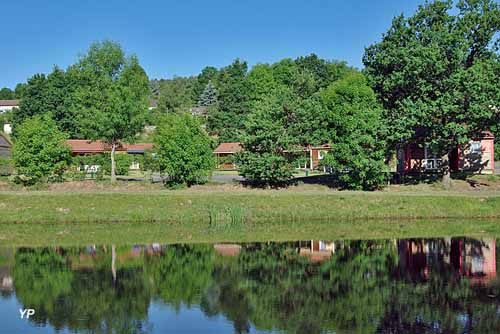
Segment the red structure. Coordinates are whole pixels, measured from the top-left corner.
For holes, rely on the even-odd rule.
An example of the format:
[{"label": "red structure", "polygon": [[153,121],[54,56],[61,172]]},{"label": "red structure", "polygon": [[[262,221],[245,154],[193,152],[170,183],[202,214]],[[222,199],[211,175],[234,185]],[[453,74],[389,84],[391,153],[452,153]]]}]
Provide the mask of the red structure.
[{"label": "red structure", "polygon": [[[494,174],[494,137],[492,133],[488,132],[483,132],[481,136],[470,141],[468,145],[462,147],[458,146],[452,151],[449,157],[451,171],[460,171],[481,174]],[[397,151],[397,171],[402,174],[429,172],[433,172],[438,170],[442,163],[442,157],[436,156],[427,146],[423,141],[417,140],[412,143],[400,146]]]}]

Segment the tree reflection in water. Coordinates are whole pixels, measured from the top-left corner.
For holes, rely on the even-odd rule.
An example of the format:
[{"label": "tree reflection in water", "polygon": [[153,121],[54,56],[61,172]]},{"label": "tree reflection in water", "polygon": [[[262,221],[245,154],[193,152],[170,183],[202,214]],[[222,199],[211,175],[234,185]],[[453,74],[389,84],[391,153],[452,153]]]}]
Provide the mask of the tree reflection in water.
[{"label": "tree reflection in water", "polygon": [[247,333],[252,329],[285,331],[289,333],[321,333],[329,331],[367,333],[498,333],[500,328],[500,285],[496,270],[498,249],[495,240],[479,240],[467,238],[415,239],[371,241],[315,241],[280,243],[252,243],[240,245],[201,245],[91,246],[84,248],[21,248],[10,253],[11,261],[0,259],[0,281],[13,282],[10,287],[1,287],[2,297],[14,292],[17,299],[25,307],[38,310],[32,321],[40,325],[49,324],[56,329],[82,330],[97,333],[149,333],[154,331],[154,320],[148,317],[150,304],[161,303],[180,313],[184,307],[198,307],[206,317],[222,316],[232,323],[235,333]]}]

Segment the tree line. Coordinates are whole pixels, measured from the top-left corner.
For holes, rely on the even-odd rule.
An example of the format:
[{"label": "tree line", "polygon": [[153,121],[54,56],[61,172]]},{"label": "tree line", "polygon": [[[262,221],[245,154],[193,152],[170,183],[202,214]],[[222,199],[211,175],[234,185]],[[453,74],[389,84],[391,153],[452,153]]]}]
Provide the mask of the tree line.
[{"label": "tree line", "polygon": [[[85,55],[65,71],[56,67],[49,75],[34,75],[22,88],[21,108],[13,114],[14,129],[31,117],[49,117],[66,136],[73,138],[100,139],[109,144],[112,151],[121,141],[134,141],[145,124],[158,125],[155,141],[161,163],[159,168],[178,182],[190,184],[205,179],[214,163],[210,152],[218,142],[240,141],[245,151],[236,157],[240,174],[257,184],[275,186],[288,182],[304,147],[327,144],[333,147],[323,162],[344,187],[354,189],[376,189],[385,184],[389,176],[387,163],[394,156],[395,148],[413,141],[419,136],[443,161],[441,171],[445,186],[450,184],[449,154],[457,145],[465,145],[486,130],[499,133],[500,109],[500,60],[499,51],[500,11],[499,4],[491,0],[461,0],[455,4],[451,1],[435,1],[422,4],[412,16],[396,16],[381,40],[367,47],[363,56],[364,70],[359,70],[348,66],[345,62],[322,59],[313,54],[292,59],[287,58],[271,64],[257,64],[251,68],[240,58],[223,68],[205,67],[198,76],[149,80],[136,57],[126,57],[118,44],[108,41],[93,44]],[[158,109],[147,111],[148,99],[157,99]],[[199,115],[192,120],[190,114]]]}]

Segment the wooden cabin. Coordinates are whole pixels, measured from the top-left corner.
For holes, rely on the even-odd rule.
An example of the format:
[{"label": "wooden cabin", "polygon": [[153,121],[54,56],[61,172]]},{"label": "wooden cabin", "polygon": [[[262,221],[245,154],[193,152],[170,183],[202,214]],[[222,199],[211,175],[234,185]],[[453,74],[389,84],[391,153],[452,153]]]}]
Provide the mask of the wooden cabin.
[{"label": "wooden cabin", "polygon": [[[461,146],[457,146],[451,153],[449,158],[451,170],[457,172],[464,172],[476,174],[494,174],[494,135],[489,132],[483,132],[480,137],[472,139],[467,145]],[[398,147],[397,152],[397,171],[401,174],[407,174],[438,171],[442,163],[442,157],[434,155],[424,142],[418,141]]]}]

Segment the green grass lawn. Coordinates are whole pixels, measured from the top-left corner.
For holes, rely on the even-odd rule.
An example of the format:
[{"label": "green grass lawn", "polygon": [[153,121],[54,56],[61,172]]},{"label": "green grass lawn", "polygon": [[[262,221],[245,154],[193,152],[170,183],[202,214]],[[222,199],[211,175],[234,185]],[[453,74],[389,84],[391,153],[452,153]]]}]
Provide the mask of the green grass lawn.
[{"label": "green grass lawn", "polygon": [[151,242],[199,242],[356,238],[418,237],[472,235],[500,236],[500,196],[495,192],[446,192],[442,191],[400,192],[340,192],[322,189],[256,190],[207,188],[175,191],[114,191],[102,192],[32,191],[0,192],[0,244],[31,245],[103,243],[116,242],[136,243]]}]

